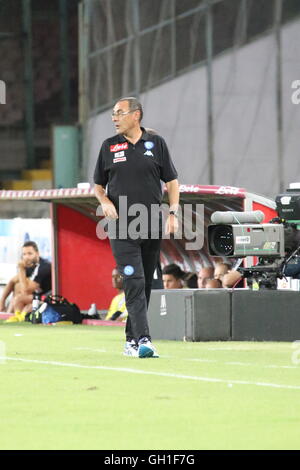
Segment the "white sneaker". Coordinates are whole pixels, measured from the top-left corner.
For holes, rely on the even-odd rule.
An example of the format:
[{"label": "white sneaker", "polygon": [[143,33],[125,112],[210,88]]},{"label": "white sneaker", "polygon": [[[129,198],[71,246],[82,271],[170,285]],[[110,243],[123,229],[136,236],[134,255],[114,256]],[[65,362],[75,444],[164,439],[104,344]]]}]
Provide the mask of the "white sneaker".
[{"label": "white sneaker", "polygon": [[148,338],[143,338],[139,341],[138,352],[138,357],[141,358],[146,358],[153,357],[158,358],[159,356],[155,350],[155,349],[151,342]]},{"label": "white sneaker", "polygon": [[133,357],[138,357],[138,348],[134,340],[129,341],[126,341],[124,349],[123,355]]}]

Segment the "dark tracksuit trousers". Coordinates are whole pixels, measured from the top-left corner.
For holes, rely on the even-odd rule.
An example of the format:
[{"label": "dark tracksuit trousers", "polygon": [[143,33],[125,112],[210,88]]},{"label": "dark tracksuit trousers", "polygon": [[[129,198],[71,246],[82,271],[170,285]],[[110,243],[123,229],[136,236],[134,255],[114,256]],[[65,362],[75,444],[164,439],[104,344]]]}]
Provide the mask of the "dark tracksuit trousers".
[{"label": "dark tracksuit trousers", "polygon": [[123,278],[123,285],[128,316],[125,330],[127,342],[133,339],[137,341],[143,337],[147,337],[151,339],[148,326],[147,313],[150,298],[153,275],[159,259],[161,239],[139,239],[135,240],[129,239],[111,239],[110,242],[119,272]]}]

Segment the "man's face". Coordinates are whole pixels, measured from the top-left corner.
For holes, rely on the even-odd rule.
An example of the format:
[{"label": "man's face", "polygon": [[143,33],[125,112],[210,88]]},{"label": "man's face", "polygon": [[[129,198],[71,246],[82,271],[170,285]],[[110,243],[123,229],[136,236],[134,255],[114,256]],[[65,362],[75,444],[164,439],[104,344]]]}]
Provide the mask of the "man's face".
[{"label": "man's face", "polygon": [[163,274],[163,279],[164,289],[175,289],[182,288],[182,284],[180,279],[175,278],[173,275],[169,274]]},{"label": "man's face", "polygon": [[[120,101],[116,103],[113,109],[113,113],[112,118],[115,128],[117,134],[127,134],[132,129],[139,125],[139,111],[135,110],[136,111],[129,111],[129,105],[128,101]],[[121,114],[126,113],[128,114]]]},{"label": "man's face", "polygon": [[205,286],[206,290],[208,288],[220,288],[222,287],[221,282],[220,280],[216,279],[208,279],[206,282]]},{"label": "man's face", "polygon": [[207,268],[202,268],[199,273],[198,275],[198,279],[197,284],[198,282],[198,288],[205,288],[206,286],[206,281],[212,277],[213,273],[213,269]]},{"label": "man's face", "polygon": [[112,274],[112,286],[117,289],[122,289],[122,277],[119,273],[117,269],[113,269]]},{"label": "man's face", "polygon": [[228,271],[228,267],[225,265],[218,265],[215,267],[214,274],[214,278],[220,280],[222,283],[222,280],[224,276]]},{"label": "man's face", "polygon": [[22,259],[24,262],[26,267],[31,267],[38,263],[39,261],[39,254],[33,247],[29,246],[27,247],[23,247],[22,250]]}]

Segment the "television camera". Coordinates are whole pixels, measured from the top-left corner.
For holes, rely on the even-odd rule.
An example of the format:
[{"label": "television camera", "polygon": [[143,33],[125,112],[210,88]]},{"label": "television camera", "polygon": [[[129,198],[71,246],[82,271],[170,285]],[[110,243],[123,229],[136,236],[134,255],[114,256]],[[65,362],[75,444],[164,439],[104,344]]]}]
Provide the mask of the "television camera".
[{"label": "television camera", "polygon": [[267,223],[263,223],[264,215],[262,211],[237,212],[228,211],[224,212],[218,211],[213,213],[211,217],[212,225],[208,225],[208,247],[210,255],[242,259],[249,256],[254,256],[258,258],[258,262],[254,266],[245,268],[241,267],[237,269],[247,280],[250,287],[257,283],[260,288],[277,289],[277,280],[287,276],[300,278],[300,183],[294,183],[282,194],[277,195],[275,199],[277,216]]}]

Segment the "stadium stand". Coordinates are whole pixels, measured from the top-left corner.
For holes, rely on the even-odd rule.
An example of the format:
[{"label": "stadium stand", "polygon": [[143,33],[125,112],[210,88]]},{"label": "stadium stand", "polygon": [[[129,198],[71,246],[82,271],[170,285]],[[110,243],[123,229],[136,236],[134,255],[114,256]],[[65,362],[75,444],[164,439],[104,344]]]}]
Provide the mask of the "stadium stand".
[{"label": "stadium stand", "polygon": [[[7,36],[0,37],[1,73],[1,79],[6,83],[7,95],[6,105],[2,107],[0,117],[0,150],[1,154],[0,171],[0,188],[5,189],[20,190],[49,188],[53,187],[53,181],[51,157],[51,126],[55,123],[60,123],[62,119],[61,75],[60,70],[60,29],[55,9],[59,3],[54,1],[54,7],[45,13],[42,8],[41,2],[32,2],[32,44],[34,95],[34,145],[36,165],[31,169],[27,169],[24,121],[25,103],[24,80],[24,41],[22,41],[22,24],[21,9],[15,10],[13,2],[6,6],[8,15],[12,19],[7,28],[11,29]],[[70,88],[71,92],[71,118],[72,122],[77,122],[77,85],[78,81],[77,48],[77,2],[70,2],[70,14],[68,27],[69,47]],[[5,25],[0,22],[0,31],[5,30]]]}]

